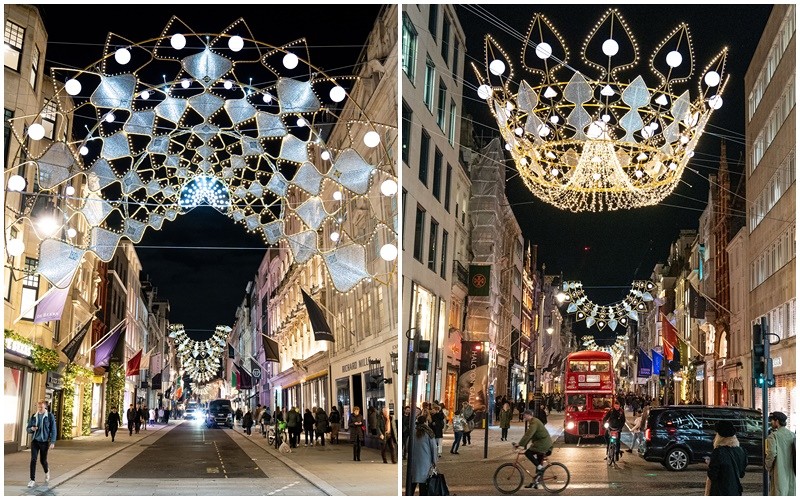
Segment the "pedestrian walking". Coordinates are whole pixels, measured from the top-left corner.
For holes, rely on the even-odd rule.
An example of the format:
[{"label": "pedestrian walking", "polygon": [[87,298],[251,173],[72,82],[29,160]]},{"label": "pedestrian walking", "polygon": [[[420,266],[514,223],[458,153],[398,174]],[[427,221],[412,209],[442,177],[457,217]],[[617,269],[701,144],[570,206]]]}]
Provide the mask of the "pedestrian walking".
[{"label": "pedestrian walking", "polygon": [[351,442],[353,443],[353,461],[360,461],[361,448],[364,442],[366,430],[366,423],[363,416],[360,413],[360,409],[358,406],[354,406],[348,422]]},{"label": "pedestrian walking", "polygon": [[499,422],[499,426],[501,429],[501,441],[508,441],[508,429],[509,429],[512,417],[512,412],[509,404],[506,402],[501,410],[498,418]]},{"label": "pedestrian walking", "polygon": [[407,457],[408,449],[410,441],[410,430],[411,410],[410,406],[406,405],[403,409],[403,413],[401,421],[402,428],[403,452],[403,459],[405,460]]},{"label": "pedestrian walking", "polygon": [[[257,406],[253,413],[253,420],[254,424],[252,425],[261,425],[261,416],[263,409],[261,405],[257,403]],[[263,435],[263,429],[262,427],[262,432],[261,432]]]},{"label": "pedestrian walking", "polygon": [[143,421],[144,423],[143,410],[140,403],[135,411],[134,418],[134,431],[137,435],[141,428]]},{"label": "pedestrian walking", "polygon": [[35,478],[37,457],[39,457],[45,473],[45,479],[48,483],[51,477],[50,470],[47,459],[48,455],[48,451],[54,448],[57,435],[57,428],[55,419],[51,412],[47,410],[46,404],[44,400],[37,402],[37,412],[32,415],[29,420],[27,426],[27,432],[32,435],[31,450],[30,473],[30,480],[28,484],[29,489],[35,487],[36,483]]},{"label": "pedestrian walking", "polygon": [[431,420],[430,427],[434,432],[434,436],[436,440],[438,455],[438,457],[441,457],[443,435],[445,424],[444,416],[439,405],[434,404],[431,411]]},{"label": "pedestrian walking", "polygon": [[747,454],[740,446],[736,434],[736,429],[731,421],[724,420],[718,422],[715,427],[716,433],[711,456],[707,460],[708,468],[705,494],[713,496],[741,496],[743,491],[742,485],[740,480],[744,477],[747,464]]},{"label": "pedestrian walking", "polygon": [[339,433],[341,421],[341,415],[337,407],[333,406],[330,413],[328,417],[330,428],[330,440],[331,444],[339,444]]},{"label": "pedestrian walking", "polygon": [[462,441],[462,445],[471,445],[471,433],[475,426],[475,414],[474,410],[470,404],[465,400],[462,404],[462,415],[465,419],[467,424],[463,432]]},{"label": "pedestrian walking", "polygon": [[111,409],[106,421],[106,424],[108,432],[107,434],[110,434],[112,438],[112,442],[115,442],[115,436],[118,430],[119,426],[121,422],[121,418],[116,408],[115,407]]},{"label": "pedestrian walking", "polygon": [[377,436],[378,418],[378,414],[376,408],[370,405],[368,408],[366,422],[369,433],[373,436]]},{"label": "pedestrian walking", "polygon": [[309,446],[309,440],[312,447],[314,444],[314,429],[315,419],[311,411],[306,407],[303,417],[303,428],[305,432],[305,447]]},{"label": "pedestrian walking", "polygon": [[321,446],[325,446],[325,433],[329,431],[329,425],[328,416],[322,407],[318,407],[315,416],[315,425],[316,439],[320,439]]},{"label": "pedestrian walking", "polygon": [[397,463],[396,453],[397,441],[396,422],[391,417],[388,407],[384,406],[381,411],[378,418],[378,436],[381,443],[381,454],[383,462],[388,464],[386,454],[388,450],[392,464]]},{"label": "pedestrian walking", "polygon": [[771,429],[770,433],[765,442],[765,466],[769,474],[770,481],[769,496],[795,496],[796,489],[795,484],[795,435],[786,428],[787,416],[781,412],[772,412],[769,416],[769,422]]},{"label": "pedestrian walking", "polygon": [[535,415],[542,423],[546,425],[547,423],[547,412],[545,404],[540,404],[538,410],[537,414]]},{"label": "pedestrian walking", "polygon": [[271,422],[271,417],[270,413],[269,408],[265,407],[261,413],[259,418],[259,422],[261,427],[261,433],[263,437],[267,437],[267,430]]},{"label": "pedestrian walking", "polygon": [[416,426],[415,439],[413,439],[413,461],[411,473],[412,483],[412,490],[406,494],[413,496],[418,484],[420,491],[420,496],[427,496],[427,481],[432,467],[436,466],[437,460],[437,446],[433,429],[430,428],[425,417],[422,416],[416,420]]},{"label": "pedestrian walking", "polygon": [[241,408],[237,408],[234,415],[235,415],[235,420],[240,423],[241,423],[243,417],[243,413]]},{"label": "pedestrian walking", "polygon": [[467,424],[466,419],[464,418],[462,413],[457,413],[452,420],[454,436],[453,444],[450,451],[451,454],[459,454],[458,451],[463,436],[464,430]]},{"label": "pedestrian walking", "polygon": [[140,420],[143,430],[147,430],[147,426],[149,418],[149,412],[145,404],[144,406],[140,405],[139,414]]},{"label": "pedestrian walking", "polygon": [[[135,423],[138,419],[138,415],[136,410],[133,404],[130,404],[130,406],[126,413],[127,427],[128,425],[129,435],[132,436],[135,428]],[[138,429],[137,432],[138,434]]]},{"label": "pedestrian walking", "polygon": [[247,410],[243,415],[242,424],[244,431],[247,436],[251,435],[251,430],[254,423],[253,414],[248,407]]},{"label": "pedestrian walking", "polygon": [[164,417],[164,410],[163,408],[159,408],[158,411],[158,421],[164,423],[166,423],[166,421]]},{"label": "pedestrian walking", "polygon": [[302,428],[302,417],[294,405],[287,413],[285,423],[286,421],[286,426],[289,436],[289,444],[292,449],[299,445],[300,437],[300,431]]},{"label": "pedestrian walking", "polygon": [[629,447],[628,453],[632,453],[635,448],[637,444],[641,444],[643,441],[643,433],[641,429],[642,423],[642,416],[641,411],[635,414],[634,424],[631,430],[633,436],[630,448]]},{"label": "pedestrian walking", "polygon": [[522,399],[517,403],[517,407],[519,422],[523,422],[523,414],[525,410],[525,403]]},{"label": "pedestrian walking", "polygon": [[156,411],[154,408],[150,408],[152,409],[149,409],[149,423],[154,425],[156,422]]}]

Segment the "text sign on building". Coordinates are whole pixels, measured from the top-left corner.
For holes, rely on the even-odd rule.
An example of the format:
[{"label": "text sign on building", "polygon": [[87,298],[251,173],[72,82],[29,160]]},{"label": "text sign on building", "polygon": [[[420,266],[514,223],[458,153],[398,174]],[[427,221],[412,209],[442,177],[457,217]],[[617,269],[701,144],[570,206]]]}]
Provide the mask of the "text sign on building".
[{"label": "text sign on building", "polygon": [[369,357],[368,357],[342,365],[342,373],[346,373],[353,370],[366,367],[369,365]]},{"label": "text sign on building", "polygon": [[5,349],[6,349],[22,356],[30,358],[32,355],[33,346],[19,341],[11,338],[5,337]]}]

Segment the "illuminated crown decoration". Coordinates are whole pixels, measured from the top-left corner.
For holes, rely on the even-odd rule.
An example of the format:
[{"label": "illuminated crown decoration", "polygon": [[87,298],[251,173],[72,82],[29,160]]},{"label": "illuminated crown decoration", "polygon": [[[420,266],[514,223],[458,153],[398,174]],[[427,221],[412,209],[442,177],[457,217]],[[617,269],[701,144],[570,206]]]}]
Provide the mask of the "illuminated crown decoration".
[{"label": "illuminated crown decoration", "polygon": [[[641,75],[631,77],[622,75],[639,61],[639,49],[625,22],[615,9],[606,12],[585,40],[582,49],[582,60],[600,75],[597,79],[591,79],[569,66],[569,53],[560,35],[544,15],[534,15],[521,55],[522,67],[537,79],[532,83],[523,79],[517,86],[511,60],[489,34],[485,39],[486,72],[472,64],[479,81],[478,96],[487,102],[525,184],[538,198],[561,209],[575,212],[616,210],[654,205],[670,194],[679,181],[712,112],[722,105],[721,95],[727,82],[724,72],[728,48],[717,54],[705,68],[698,84],[699,96],[692,100],[688,90],[679,93],[675,85],[689,80],[694,72],[694,57],[688,25],[680,24],[660,43],[650,57],[649,66],[659,83],[649,86]],[[567,81],[556,75],[566,73],[570,69]]]},{"label": "illuminated crown decoration", "polygon": [[[298,264],[320,255],[336,290],[348,291],[364,280],[389,281],[396,268],[396,236],[395,222],[397,183],[391,151],[396,141],[396,125],[374,124],[350,95],[357,77],[331,77],[310,63],[305,39],[277,47],[257,41],[241,18],[219,34],[195,33],[174,16],[158,38],[135,43],[110,33],[106,40],[103,58],[85,69],[52,68],[57,109],[46,106],[38,115],[11,119],[12,130],[22,149],[16,165],[21,171],[28,162],[36,167],[37,190],[27,194],[29,202],[16,217],[18,222],[27,217],[41,242],[38,272],[55,285],[70,277],[86,252],[93,252],[101,261],[110,261],[122,237],[138,243],[148,228],[157,229],[199,205],[210,205],[272,244],[285,243]],[[74,133],[88,132],[80,139],[72,142],[63,126],[49,137],[54,140],[44,151],[28,149],[25,142],[43,138],[48,119],[60,124],[74,120]],[[35,223],[36,212],[46,206],[52,215],[47,231]],[[86,192],[76,193],[70,182],[77,176],[85,176]]]},{"label": "illuminated crown decoration", "polygon": [[198,341],[189,337],[186,332],[183,324],[171,324],[169,337],[173,338],[177,353],[177,357],[184,371],[197,383],[204,383],[216,378],[220,365],[220,357],[227,344],[227,339],[232,329],[227,326],[217,326],[214,333],[210,339],[202,341]]},{"label": "illuminated crown decoration", "polygon": [[651,281],[634,281],[631,289],[625,299],[610,305],[600,306],[588,299],[585,294],[582,283],[578,282],[563,282],[560,297],[568,305],[566,310],[568,314],[575,314],[577,321],[585,321],[587,327],[595,326],[601,331],[607,327],[614,331],[618,326],[627,327],[630,320],[639,321],[639,314],[646,311],[645,302],[653,301],[652,291],[656,288]]}]

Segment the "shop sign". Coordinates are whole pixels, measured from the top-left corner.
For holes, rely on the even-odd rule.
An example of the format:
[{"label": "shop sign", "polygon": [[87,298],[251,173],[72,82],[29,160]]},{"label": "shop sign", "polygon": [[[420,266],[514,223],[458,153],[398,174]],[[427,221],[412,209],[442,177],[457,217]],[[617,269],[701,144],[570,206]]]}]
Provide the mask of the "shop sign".
[{"label": "shop sign", "polygon": [[773,368],[779,367],[782,366],[782,358],[780,357],[774,357],[773,359],[772,357],[772,362]]},{"label": "shop sign", "polygon": [[56,372],[47,372],[46,387],[53,390],[63,390],[63,376]]},{"label": "shop sign", "polygon": [[696,380],[700,381],[704,380],[704,376],[705,366],[703,365],[698,365],[696,371]]},{"label": "shop sign", "polygon": [[30,358],[32,355],[33,345],[26,344],[14,339],[6,337],[5,340],[5,349],[11,351],[24,357]]},{"label": "shop sign", "polygon": [[368,357],[342,365],[342,373],[346,373],[360,368],[369,367],[369,357]]}]

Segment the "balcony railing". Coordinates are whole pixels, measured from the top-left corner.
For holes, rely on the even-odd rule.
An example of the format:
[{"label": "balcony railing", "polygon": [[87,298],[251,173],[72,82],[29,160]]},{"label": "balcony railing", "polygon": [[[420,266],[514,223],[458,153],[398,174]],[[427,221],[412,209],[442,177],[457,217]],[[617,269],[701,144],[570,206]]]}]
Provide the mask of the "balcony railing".
[{"label": "balcony railing", "polygon": [[469,272],[467,268],[458,261],[454,260],[453,263],[453,272],[456,277],[460,282],[466,286],[468,286],[469,280]]}]

